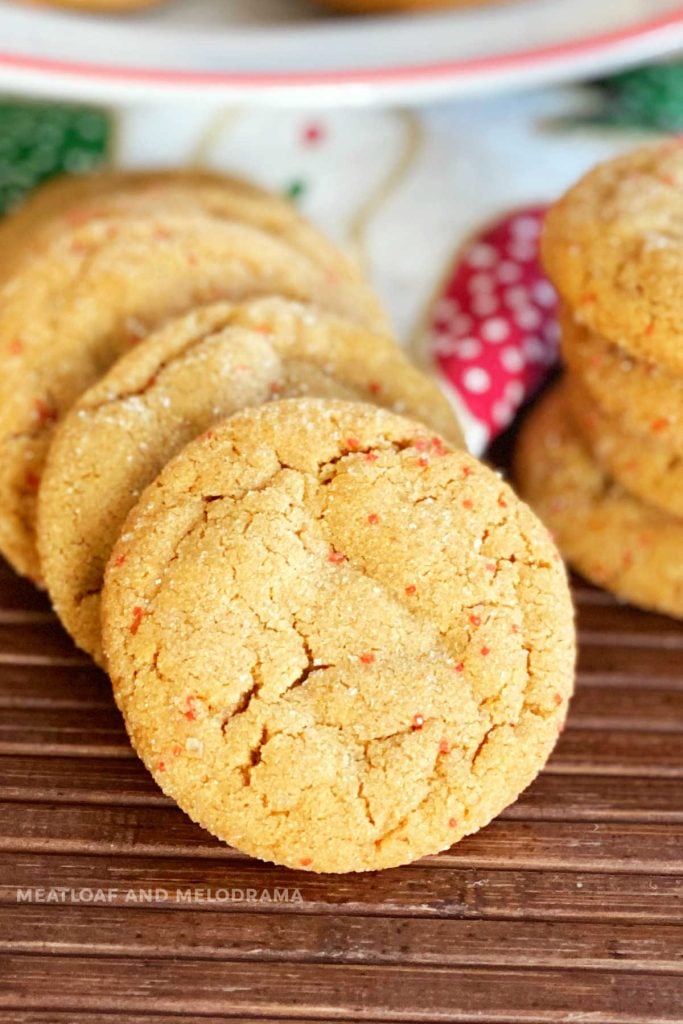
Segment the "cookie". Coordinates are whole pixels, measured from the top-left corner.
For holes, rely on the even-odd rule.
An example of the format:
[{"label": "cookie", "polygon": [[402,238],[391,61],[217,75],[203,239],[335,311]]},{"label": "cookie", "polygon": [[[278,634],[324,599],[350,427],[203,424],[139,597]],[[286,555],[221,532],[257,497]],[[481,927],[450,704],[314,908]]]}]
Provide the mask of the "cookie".
[{"label": "cookie", "polygon": [[627,432],[620,423],[610,418],[591,398],[576,377],[570,377],[566,384],[567,400],[577,428],[597,460],[611,477],[634,495],[675,516],[683,516],[683,456],[654,437],[645,437]]},{"label": "cookie", "polygon": [[452,451],[417,423],[364,404],[296,398],[241,412],[185,448],[141,496],[111,557],[103,593],[103,640],[114,689],[134,746],[164,791],[205,828],[244,852],[291,867],[336,872],[371,870],[406,863],[443,849],[486,824],[521,792],[541,769],[554,745],[572,688],[574,652],[572,609],[562,564],[545,529],[496,474],[465,453]]},{"label": "cookie", "polygon": [[617,420],[626,433],[650,437],[678,452],[683,451],[683,378],[668,372],[660,366],[637,359],[616,345],[577,323],[566,308],[561,311],[562,345],[564,358],[572,373],[578,376],[592,402],[597,403],[609,418]]},{"label": "cookie", "polygon": [[344,320],[282,299],[264,299],[238,306],[222,303],[202,309],[177,320],[120,359],[106,376],[85,393],[66,416],[52,442],[39,494],[38,536],[41,565],[47,588],[60,618],[77,643],[101,662],[100,625],[100,597],[104,568],[124,520],[142,490],[154,479],[168,460],[188,442],[215,423],[244,407],[291,395],[327,396],[374,402],[407,413],[462,446],[462,436],[449,404],[435,385],[413,367],[389,338],[372,334]]},{"label": "cookie", "polygon": [[121,13],[130,12],[160,4],[164,0],[40,0],[40,2],[48,6],[102,13]]},{"label": "cookie", "polygon": [[[100,220],[138,213],[152,214],[200,211],[218,217],[240,221],[275,235],[324,267],[331,278],[338,276],[358,282],[362,280],[359,268],[330,241],[301,216],[291,203],[242,179],[203,169],[182,170],[149,170],[133,172],[111,171],[59,177],[42,186],[0,223],[0,275],[3,270],[3,253],[5,267],[11,269],[16,265],[18,255],[27,249],[39,252],[59,233],[92,220]],[[360,301],[375,326],[386,328],[386,318],[374,295],[366,289]]]},{"label": "cookie", "polygon": [[662,145],[640,149],[597,166],[578,182],[548,213],[542,240],[542,255],[548,274],[579,322],[643,360],[658,363],[681,373],[683,367],[683,148],[679,140]]},{"label": "cookie", "polygon": [[588,451],[571,419],[564,385],[560,384],[541,398],[526,420],[519,435],[515,457],[515,475],[519,491],[553,532],[561,551],[574,568],[589,580],[640,607],[683,618],[683,521],[660,511],[634,497],[612,480]]},{"label": "cookie", "polygon": [[365,285],[334,274],[277,238],[245,224],[197,213],[167,213],[160,217],[136,216],[96,219],[55,234],[46,246],[20,260],[0,290],[0,549],[18,571],[37,579],[40,573],[34,537],[35,499],[47,450],[56,423],[85,389],[101,376],[118,356],[161,323],[200,304],[224,298],[237,300],[271,293],[308,301],[362,323],[375,322],[375,302],[366,303],[369,292]]}]

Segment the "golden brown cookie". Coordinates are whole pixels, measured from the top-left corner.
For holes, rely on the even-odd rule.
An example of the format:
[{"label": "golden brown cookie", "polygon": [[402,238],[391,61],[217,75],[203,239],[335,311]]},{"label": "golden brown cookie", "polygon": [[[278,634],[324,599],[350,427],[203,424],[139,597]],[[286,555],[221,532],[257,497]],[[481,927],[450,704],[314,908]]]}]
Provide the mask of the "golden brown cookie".
[{"label": "golden brown cookie", "polygon": [[672,515],[683,516],[683,455],[655,437],[647,437],[627,432],[619,422],[611,418],[597,405],[575,377],[568,377],[566,384],[567,401],[577,427],[596,459],[613,479],[634,495]]},{"label": "golden brown cookie", "polygon": [[553,748],[572,688],[574,652],[572,610],[564,570],[546,530],[497,475],[465,453],[451,451],[418,424],[364,404],[302,399],[277,402],[237,414],[182,450],[140,498],[111,557],[103,593],[103,649],[133,744],[163,789],[202,826],[250,855],[312,871],[362,871],[402,864],[442,849],[486,824],[532,781]]},{"label": "golden brown cookie", "polygon": [[645,361],[659,363],[678,372],[683,371],[683,167],[683,145],[678,141],[644,148],[598,165],[576,184],[548,213],[542,240],[543,259],[549,276],[580,322]]},{"label": "golden brown cookie", "polygon": [[[122,215],[197,212],[246,223],[276,236],[321,265],[333,280],[337,276],[358,282],[362,280],[359,268],[330,241],[302,217],[291,203],[242,179],[205,169],[194,168],[185,170],[108,171],[55,178],[40,187],[0,223],[0,273],[15,268],[19,255],[28,250],[38,254],[60,233],[93,220],[114,219]],[[386,328],[386,318],[374,295],[367,289],[359,297],[359,308],[365,309],[374,326]]]},{"label": "golden brown cookie", "polygon": [[630,495],[611,479],[589,453],[571,419],[562,383],[542,398],[527,418],[520,434],[515,457],[516,479],[520,492],[554,533],[561,551],[574,568],[594,583],[639,606],[683,618],[683,521],[660,511]]},{"label": "golden brown cookie", "polygon": [[440,390],[414,367],[388,337],[375,335],[339,318],[281,299],[264,299],[238,306],[223,303],[199,310],[173,322],[120,359],[106,375],[80,398],[57,430],[46,464],[39,496],[38,535],[41,567],[53,604],[74,640],[101,662],[100,597],[104,568],[124,521],[141,492],[184,445],[216,422],[247,406],[291,395],[327,396],[374,402],[422,421],[457,445],[465,446],[453,413]]},{"label": "golden brown cookie", "polygon": [[167,319],[202,304],[223,298],[237,300],[271,293],[310,302],[363,323],[375,323],[377,308],[365,284],[335,274],[283,241],[251,226],[205,213],[183,211],[146,216],[142,211],[126,216],[96,218],[51,235],[49,243],[21,259],[0,290],[0,549],[18,570],[37,579],[40,574],[34,536],[35,497],[54,426],[84,390],[103,374],[117,357]]},{"label": "golden brown cookie", "polygon": [[611,418],[617,421],[626,432],[652,438],[679,452],[683,451],[683,376],[676,376],[656,364],[637,359],[617,345],[603,338],[577,323],[566,308],[561,311],[562,347],[565,360],[573,374],[579,377],[587,394]]},{"label": "golden brown cookie", "polygon": [[155,6],[165,1],[163,0],[37,0],[37,2],[49,6],[81,10],[100,13],[124,13],[148,7]]}]

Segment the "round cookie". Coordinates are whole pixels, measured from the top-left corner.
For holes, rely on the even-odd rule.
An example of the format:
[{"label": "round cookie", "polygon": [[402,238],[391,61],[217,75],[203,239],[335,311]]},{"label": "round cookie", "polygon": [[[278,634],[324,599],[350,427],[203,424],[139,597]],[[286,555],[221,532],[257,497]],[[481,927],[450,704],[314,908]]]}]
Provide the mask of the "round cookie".
[{"label": "round cookie", "polygon": [[39,0],[43,5],[101,13],[126,13],[160,4],[164,0]]},{"label": "round cookie", "polygon": [[40,573],[34,537],[35,497],[54,426],[80,394],[108,369],[112,362],[134,343],[170,317],[207,302],[224,298],[237,300],[271,293],[311,302],[362,323],[375,320],[363,306],[366,286],[334,275],[284,242],[245,224],[201,214],[166,214],[157,217],[139,216],[97,219],[55,234],[48,246],[22,259],[0,290],[0,549],[18,571],[39,580]]},{"label": "round cookie", "polygon": [[589,396],[576,378],[568,377],[566,384],[567,400],[577,428],[597,460],[614,480],[637,497],[675,516],[683,516],[683,455],[657,439],[626,432],[620,423],[610,418]]},{"label": "round cookie", "polygon": [[270,861],[314,871],[362,871],[395,866],[438,851],[486,824],[521,792],[542,768],[557,738],[573,683],[573,614],[563,566],[546,530],[496,474],[465,453],[449,451],[418,424],[364,404],[302,399],[277,402],[237,414],[183,450],[142,495],[111,557],[103,593],[103,638],[109,671],[133,744],[160,785],[194,820],[243,851]]},{"label": "round cookie", "polygon": [[542,240],[542,255],[547,272],[578,320],[595,332],[615,342],[639,358],[683,372],[683,156],[683,145],[678,141],[640,149],[597,166],[576,184],[548,213]]},{"label": "round cookie", "polygon": [[[39,188],[0,224],[0,274],[15,267],[19,254],[27,250],[39,252],[59,233],[92,220],[100,220],[134,214],[157,215],[163,212],[203,212],[212,216],[244,222],[276,236],[324,267],[332,280],[338,276],[362,283],[359,267],[300,215],[293,204],[244,180],[205,169],[180,170],[110,171],[55,178]],[[386,329],[387,320],[375,296],[366,286],[358,294],[359,308],[377,328]]]},{"label": "round cookie", "polygon": [[554,534],[561,551],[574,568],[589,580],[638,606],[683,618],[683,522],[638,500],[615,483],[592,457],[579,436],[570,416],[564,385],[560,385],[541,398],[524,423],[517,444],[515,456],[515,475],[519,490]]},{"label": "round cookie", "polygon": [[204,308],[175,321],[128,353],[72,407],[55,434],[39,491],[38,540],[42,572],[55,609],[77,643],[101,662],[100,594],[105,566],[125,518],[141,492],[184,445],[216,422],[247,406],[290,395],[326,396],[374,402],[417,418],[461,447],[464,443],[450,405],[437,387],[414,367],[387,336],[374,335],[339,318],[281,299],[263,299],[237,306],[224,303]]},{"label": "round cookie", "polygon": [[561,311],[562,345],[564,358],[572,372],[580,378],[585,390],[610,418],[616,419],[626,432],[653,438],[678,452],[683,452],[683,377],[675,376],[656,364],[636,359],[617,345],[590,331],[575,321],[566,308]]}]

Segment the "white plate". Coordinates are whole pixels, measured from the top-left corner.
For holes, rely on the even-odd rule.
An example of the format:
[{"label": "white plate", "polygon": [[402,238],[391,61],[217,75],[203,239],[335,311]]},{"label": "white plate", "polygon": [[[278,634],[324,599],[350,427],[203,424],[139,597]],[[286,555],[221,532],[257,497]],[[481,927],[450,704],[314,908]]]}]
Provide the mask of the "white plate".
[{"label": "white plate", "polygon": [[342,18],[325,16],[303,0],[179,0],[145,14],[111,17],[79,14],[0,0],[0,88],[32,94],[110,100],[193,97],[220,102],[265,102],[318,104],[417,101],[575,78],[643,61],[683,48],[683,4],[678,0],[512,0],[484,7],[422,15]]}]

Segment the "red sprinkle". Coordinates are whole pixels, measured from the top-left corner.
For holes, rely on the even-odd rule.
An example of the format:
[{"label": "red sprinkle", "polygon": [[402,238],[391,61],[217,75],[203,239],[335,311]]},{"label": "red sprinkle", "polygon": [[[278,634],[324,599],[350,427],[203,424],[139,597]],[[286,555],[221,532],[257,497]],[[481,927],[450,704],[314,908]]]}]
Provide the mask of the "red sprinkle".
[{"label": "red sprinkle", "polygon": [[514,635],[515,634],[519,633],[520,627],[518,624],[514,623],[511,626],[511,631]]},{"label": "red sprinkle", "polygon": [[654,321],[651,321],[648,325],[645,330],[646,335],[650,335],[653,333],[654,329]]},{"label": "red sprinkle", "polygon": [[189,252],[186,257],[188,265],[194,267],[198,265],[198,258],[195,253]]},{"label": "red sprinkle", "polygon": [[130,629],[131,634],[136,635],[139,629],[145,614],[144,609],[137,605],[133,610],[133,617]]},{"label": "red sprinkle", "polygon": [[490,561],[486,563],[486,569],[490,572],[491,572],[495,573],[497,569],[497,565],[496,562]]},{"label": "red sprinkle", "polygon": [[427,439],[423,438],[416,438],[413,442],[413,446],[417,451],[424,452],[428,451],[430,447],[430,443]]},{"label": "red sprinkle", "polygon": [[177,744],[172,747],[171,752],[174,758],[175,757],[179,757],[182,752],[182,747]]},{"label": "red sprinkle", "polygon": [[157,769],[159,772],[163,772],[166,770],[166,766],[164,761],[159,761],[157,765]]},{"label": "red sprinkle", "polygon": [[659,417],[652,421],[651,426],[651,430],[654,432],[660,432],[666,430],[669,425],[669,421],[664,417]]},{"label": "red sprinkle", "polygon": [[457,663],[454,667],[454,671],[461,673],[464,671],[464,667],[465,667],[463,662],[459,662],[461,663]]},{"label": "red sprinkle", "polygon": [[557,706],[561,705],[563,703],[563,699],[561,695],[559,693],[555,693],[554,697],[554,701]]},{"label": "red sprinkle", "polygon": [[482,656],[486,656],[490,653],[490,649],[486,646],[482,646],[480,652]]},{"label": "red sprinkle", "polygon": [[366,452],[364,457],[366,461],[371,462],[371,463],[377,461],[378,457],[377,453],[370,451]]},{"label": "red sprinkle", "polygon": [[466,509],[468,510],[472,510],[474,506],[473,507],[473,503],[471,499],[464,499],[462,502],[462,506]]},{"label": "red sprinkle", "polygon": [[450,818],[448,823],[449,827],[453,828],[457,827],[458,823],[457,819],[453,818]]},{"label": "red sprinkle", "polygon": [[481,625],[481,618],[474,614],[469,615],[469,622],[472,626],[477,627]]},{"label": "red sprinkle", "polygon": [[346,556],[341,552],[333,550],[328,554],[328,562],[335,564],[339,564],[346,561]]},{"label": "red sprinkle", "polygon": [[15,355],[19,355],[23,350],[23,344],[21,340],[17,338],[10,342],[8,349],[10,354]]},{"label": "red sprinkle", "polygon": [[366,652],[360,655],[360,661],[364,664],[370,664],[374,663],[375,659],[375,655],[371,652]]},{"label": "red sprinkle", "polygon": [[412,728],[417,731],[422,729],[424,725],[425,721],[423,714],[418,713],[413,716],[412,723]]},{"label": "red sprinkle", "polygon": [[283,389],[283,385],[277,381],[273,381],[270,385],[270,390],[271,394],[278,394],[282,393]]},{"label": "red sprinkle", "polygon": [[407,596],[412,596],[416,594],[417,589],[415,585],[412,584],[405,587],[405,592]]},{"label": "red sprinkle", "polygon": [[300,859],[300,864],[302,867],[306,867],[311,865],[312,863],[312,858],[308,857],[307,857]]},{"label": "red sprinkle", "polygon": [[370,381],[368,386],[368,390],[373,394],[378,394],[382,391],[382,386],[380,382],[376,381]]},{"label": "red sprinkle", "polygon": [[127,558],[127,554],[121,554],[115,559],[114,564],[115,567],[121,567],[126,562]]},{"label": "red sprinkle", "polygon": [[357,450],[361,447],[361,443],[359,439],[355,436],[349,436],[346,440],[347,447],[351,450]]},{"label": "red sprinkle", "polygon": [[379,523],[380,519],[379,515],[375,513],[368,514],[368,523],[371,525],[375,525]]},{"label": "red sprinkle", "polygon": [[503,497],[499,497],[498,499],[498,503],[499,507],[503,508],[507,508],[508,507],[508,503],[507,502]]},{"label": "red sprinkle", "polygon": [[472,467],[468,465],[464,465],[462,468],[462,473],[463,477],[469,477],[472,473],[473,472]]},{"label": "red sprinkle", "polygon": [[419,467],[426,468],[429,464],[429,457],[425,455],[421,455],[418,460]]},{"label": "red sprinkle", "polygon": [[57,421],[57,411],[41,399],[36,399],[34,403],[34,413],[40,424],[44,424]]},{"label": "red sprinkle", "polygon": [[185,718],[189,721],[195,721],[197,718],[197,701],[195,697],[190,694],[185,700],[186,709],[183,713]]},{"label": "red sprinkle", "polygon": [[439,752],[443,754],[448,754],[450,751],[450,745],[447,739],[444,738],[440,740],[439,747]]}]

